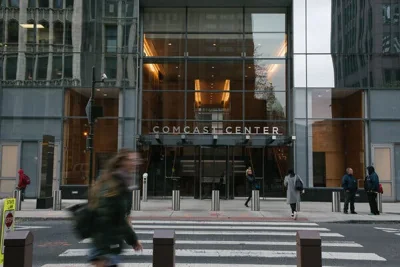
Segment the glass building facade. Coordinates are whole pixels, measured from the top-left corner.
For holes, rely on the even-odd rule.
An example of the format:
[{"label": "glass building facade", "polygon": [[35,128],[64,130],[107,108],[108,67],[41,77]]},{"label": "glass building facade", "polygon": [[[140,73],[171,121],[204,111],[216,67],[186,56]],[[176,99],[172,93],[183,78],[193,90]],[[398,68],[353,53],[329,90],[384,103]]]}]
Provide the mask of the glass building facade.
[{"label": "glass building facade", "polygon": [[89,154],[86,147],[88,124],[85,108],[90,96],[93,65],[98,81],[104,72],[108,78],[102,83],[96,83],[95,104],[103,108],[103,116],[96,120],[94,143],[94,179],[100,174],[106,160],[122,147],[134,148],[142,152],[145,162],[139,174],[149,173],[148,195],[152,197],[169,197],[173,188],[179,188],[183,196],[208,199],[212,189],[218,188],[225,199],[246,196],[245,168],[252,167],[261,185],[261,196],[284,196],[283,179],[288,169],[293,168],[306,182],[307,191],[330,189],[340,186],[346,167],[351,167],[362,185],[366,166],[374,164],[380,176],[386,200],[393,201],[400,199],[400,179],[395,175],[400,169],[400,105],[397,100],[400,95],[400,1],[335,0],[235,1],[229,5],[219,0],[197,2],[176,0],[167,2],[156,0],[0,0],[0,192],[11,192],[15,187],[17,169],[22,168],[31,176],[32,184],[27,191],[27,197],[37,197],[41,167],[41,143],[44,135],[53,135],[56,141],[54,157],[54,188],[62,187],[64,197],[75,198],[85,197],[88,181]]}]

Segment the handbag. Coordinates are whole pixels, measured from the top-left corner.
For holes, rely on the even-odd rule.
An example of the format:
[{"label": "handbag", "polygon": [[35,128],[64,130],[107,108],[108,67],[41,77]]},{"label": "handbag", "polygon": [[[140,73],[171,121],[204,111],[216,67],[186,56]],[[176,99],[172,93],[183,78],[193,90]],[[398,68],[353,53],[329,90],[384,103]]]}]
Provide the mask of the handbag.
[{"label": "handbag", "polygon": [[304,187],[302,181],[297,177],[299,176],[296,176],[295,187],[296,190],[299,191],[303,191]]}]

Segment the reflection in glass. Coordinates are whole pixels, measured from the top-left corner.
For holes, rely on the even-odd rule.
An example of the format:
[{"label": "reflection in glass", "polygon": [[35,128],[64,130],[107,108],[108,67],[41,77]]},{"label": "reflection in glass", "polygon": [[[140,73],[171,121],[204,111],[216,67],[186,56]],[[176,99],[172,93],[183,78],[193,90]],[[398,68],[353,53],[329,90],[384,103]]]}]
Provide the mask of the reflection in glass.
[{"label": "reflection in glass", "polygon": [[309,109],[308,118],[362,118],[364,117],[363,111],[364,111],[364,90],[348,90],[338,89],[308,89],[308,105]]},{"label": "reflection in glass", "polygon": [[370,72],[369,78],[370,86],[380,88],[384,87],[389,88],[398,88],[400,85],[400,71],[399,67],[400,63],[400,55],[393,55],[387,56],[380,54],[375,54],[367,58],[371,59],[370,60],[370,64],[369,68]]},{"label": "reflection in glass", "polygon": [[332,59],[334,64],[335,74],[335,87],[339,88],[348,87],[361,87],[365,88],[368,86],[369,66],[368,66],[370,58],[368,55],[332,55]]},{"label": "reflection in glass", "polygon": [[282,33],[254,33],[252,34],[246,34],[245,39],[245,48],[246,56],[250,57],[261,58],[282,57],[286,57],[287,49],[287,43],[286,34]]},{"label": "reflection in glass", "polygon": [[307,107],[306,100],[306,90],[304,89],[296,89],[294,90],[293,91],[293,100],[292,100],[294,103],[294,117],[297,118],[306,118],[306,111]]},{"label": "reflection in glass", "polygon": [[313,157],[308,159],[312,162],[312,174],[315,187],[341,187],[341,178],[346,168],[351,167],[354,171],[355,178],[363,179],[365,171],[364,147],[364,122],[355,120],[353,121],[309,120],[309,132],[311,139]]},{"label": "reflection in glass", "polygon": [[[233,120],[243,120],[243,96],[242,92],[230,92],[228,85],[223,90],[219,89],[205,91],[195,90],[198,92],[192,93],[187,93],[187,119],[192,120],[196,120],[195,125],[203,127],[206,126],[211,128],[215,126],[220,130],[227,125],[231,126],[232,122],[227,122],[224,125],[224,121]],[[239,126],[242,122],[236,122],[233,124]],[[206,122],[200,122],[202,121],[208,121]]]},{"label": "reflection in glass", "polygon": [[294,55],[293,58],[293,77],[294,87],[305,87],[307,86],[307,82],[306,77],[307,79],[306,70],[306,55]]},{"label": "reflection in glass", "polygon": [[249,8],[245,8],[245,32],[286,32],[286,17],[284,8],[282,11],[278,10],[274,12],[274,14],[272,10],[268,10]]},{"label": "reflection in glass", "polygon": [[243,36],[240,34],[187,34],[188,42],[188,46],[187,50],[189,56],[233,56],[240,57],[243,50]]},{"label": "reflection in glass", "polygon": [[238,8],[188,8],[188,32],[243,32],[243,13],[242,9]]},{"label": "reflection in glass", "polygon": [[245,89],[255,91],[259,97],[264,98],[263,94],[268,93],[269,90],[284,91],[286,90],[286,67],[285,60],[256,60],[252,61],[246,61],[245,68]]},{"label": "reflection in glass", "polygon": [[202,90],[222,90],[227,87],[229,87],[229,90],[243,90],[242,78],[243,76],[243,65],[242,61],[189,61],[187,65],[188,74],[187,80],[187,84],[188,90],[195,90],[196,87],[198,87]]},{"label": "reflection in glass", "polygon": [[185,8],[144,8],[143,20],[144,32],[184,32],[185,30],[186,12]]},{"label": "reflection in glass", "polygon": [[286,92],[275,92],[271,90],[266,92],[262,98],[251,92],[245,92],[245,120],[286,120]]},{"label": "reflection in glass", "polygon": [[[332,10],[332,0],[307,0],[307,53],[330,53],[331,51]],[[353,8],[349,8],[349,13],[353,12]],[[342,33],[340,30],[338,33]]]},{"label": "reflection in glass", "polygon": [[185,113],[185,93],[182,91],[144,91],[142,99],[143,103],[142,113],[143,119],[155,120],[168,119],[175,119],[177,120],[184,119]]},{"label": "reflection in glass", "polygon": [[306,5],[305,0],[295,0],[297,1],[293,1],[293,10],[292,15],[293,13],[293,52],[296,53],[305,53],[306,51]]},{"label": "reflection in glass", "polygon": [[185,40],[183,34],[162,34],[148,33],[144,35],[144,55],[148,57],[152,57],[152,56],[156,57],[169,56],[184,56],[185,46]]},{"label": "reflection in glass", "polygon": [[307,55],[307,87],[335,87],[334,72],[333,68],[332,55]]},{"label": "reflection in glass", "polygon": [[173,62],[161,61],[151,61],[143,64],[143,90],[184,90],[185,86],[185,77],[184,62],[180,61]]}]

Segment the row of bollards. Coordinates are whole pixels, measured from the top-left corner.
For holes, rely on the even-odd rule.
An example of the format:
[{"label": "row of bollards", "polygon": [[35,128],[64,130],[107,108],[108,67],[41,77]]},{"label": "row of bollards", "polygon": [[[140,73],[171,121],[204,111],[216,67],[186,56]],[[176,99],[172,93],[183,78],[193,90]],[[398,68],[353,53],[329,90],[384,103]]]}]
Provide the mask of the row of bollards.
[{"label": "row of bollards", "polygon": [[[334,192],[332,192],[332,212],[341,212],[341,198],[339,190]],[[379,212],[382,213],[383,211],[382,199],[382,195],[383,194],[379,193],[377,195],[377,204]]]},{"label": "row of bollards", "polygon": [[[218,190],[213,190],[212,192],[211,207],[211,211],[220,211],[220,191]],[[251,206],[251,210],[254,211],[260,211],[260,201],[259,190],[253,190],[252,193]],[[132,210],[137,211],[141,210],[141,201],[140,190],[133,190],[132,198],[133,196]],[[175,211],[179,211],[180,209],[180,191],[178,190],[172,190],[172,210]],[[300,206],[298,202],[297,207],[298,211],[300,210]]]},{"label": "row of bollards", "polygon": [[[52,198],[53,196],[53,210],[61,210],[62,208],[62,197],[61,190],[54,190],[53,193]],[[14,190],[13,193],[13,198],[17,199],[16,200],[16,205],[15,209],[16,211],[20,211],[21,209],[21,196],[22,192],[19,190]]]},{"label": "row of bollards", "polygon": [[[318,231],[298,231],[296,235],[296,245],[297,263],[297,267],[322,267],[322,261],[321,238]],[[153,240],[153,267],[175,267],[175,230],[157,230],[154,231]]]}]

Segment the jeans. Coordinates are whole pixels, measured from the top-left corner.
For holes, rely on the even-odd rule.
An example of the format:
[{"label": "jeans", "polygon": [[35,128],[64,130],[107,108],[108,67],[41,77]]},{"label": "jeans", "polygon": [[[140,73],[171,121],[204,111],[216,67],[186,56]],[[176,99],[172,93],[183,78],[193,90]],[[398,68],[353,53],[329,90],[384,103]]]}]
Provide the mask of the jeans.
[{"label": "jeans", "polygon": [[296,205],[297,207],[296,203],[291,203],[290,205],[292,213],[292,215],[295,211],[296,213]]},{"label": "jeans", "polygon": [[21,201],[24,201],[25,196],[25,192],[26,188],[20,188],[21,196]]},{"label": "jeans", "polygon": [[351,212],[355,212],[355,207],[354,202],[355,204],[355,198],[356,192],[348,191],[350,192],[345,192],[345,199],[344,208],[344,212],[347,212],[348,210],[349,202],[350,204],[350,208]]},{"label": "jeans", "polygon": [[111,267],[117,267],[120,262],[119,256],[115,254],[111,254],[101,255],[97,249],[96,248],[92,248],[89,253],[89,260],[90,262],[95,261],[99,261],[103,260],[106,261],[106,266]]},{"label": "jeans", "polygon": [[371,213],[377,215],[379,215],[379,212],[377,204],[377,193],[373,192],[369,192],[367,193],[370,209]]}]

